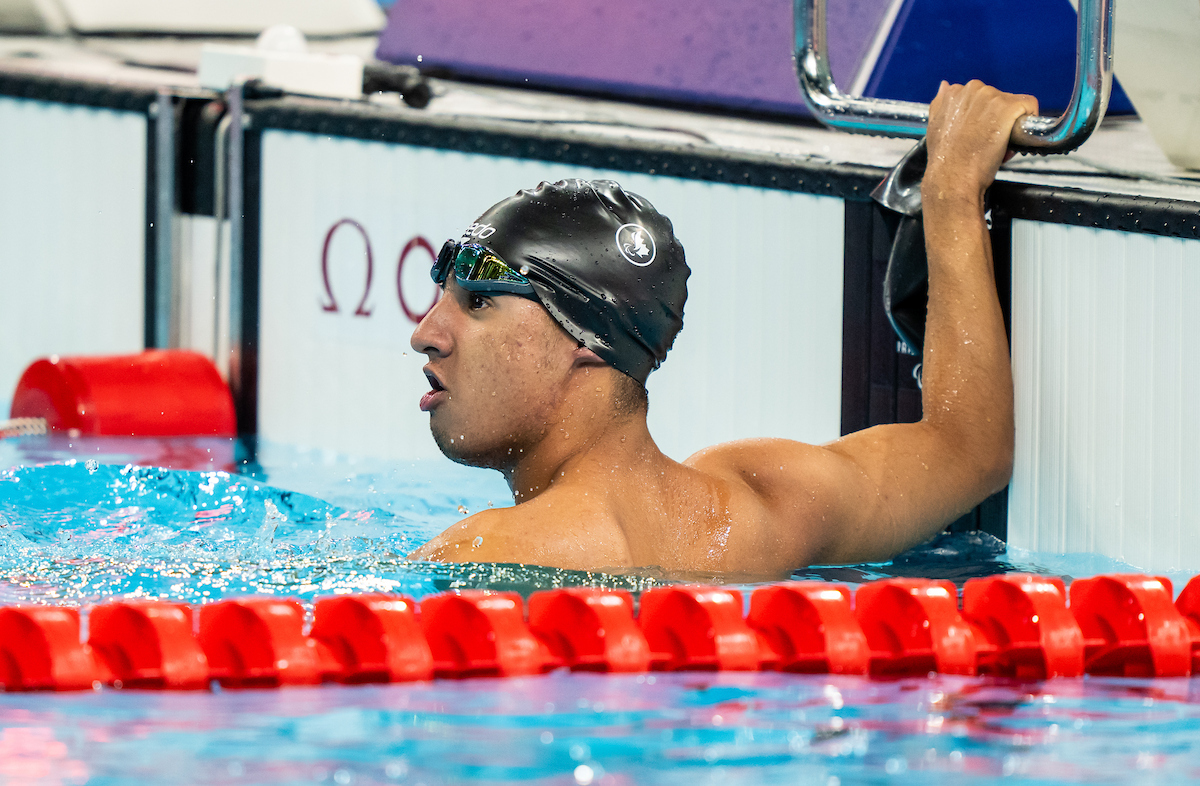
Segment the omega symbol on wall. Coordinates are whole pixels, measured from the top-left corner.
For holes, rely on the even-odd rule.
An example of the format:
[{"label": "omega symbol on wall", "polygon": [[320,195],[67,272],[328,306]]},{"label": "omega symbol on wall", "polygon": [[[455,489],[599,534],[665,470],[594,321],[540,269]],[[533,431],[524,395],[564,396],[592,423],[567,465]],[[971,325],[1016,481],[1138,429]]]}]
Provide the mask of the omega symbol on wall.
[{"label": "omega symbol on wall", "polygon": [[[321,270],[325,301],[320,305],[324,312],[339,313],[341,309],[334,294],[330,279],[330,247],[336,233],[344,227],[352,228],[361,236],[364,246],[364,280],[362,293],[353,312],[353,316],[370,317],[373,309],[367,304],[373,282],[375,262],[370,239],[366,229],[358,222],[349,218],[343,218],[333,224],[324,237],[321,254]],[[410,239],[401,250],[398,257],[396,272],[396,290],[400,309],[411,322],[418,323],[433,308],[440,296],[440,290],[436,291],[433,300],[424,311],[415,311],[404,294],[403,269],[411,254],[418,252],[414,262],[431,268],[436,259],[436,251],[425,237],[418,235]]]}]

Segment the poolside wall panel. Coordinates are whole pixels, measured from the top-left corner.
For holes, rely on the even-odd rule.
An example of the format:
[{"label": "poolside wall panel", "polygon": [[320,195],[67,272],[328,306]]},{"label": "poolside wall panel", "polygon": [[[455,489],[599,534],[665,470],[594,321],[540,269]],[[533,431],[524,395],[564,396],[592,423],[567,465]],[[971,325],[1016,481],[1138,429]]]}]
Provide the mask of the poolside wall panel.
[{"label": "poolside wall panel", "polygon": [[[649,377],[651,430],[669,455],[680,459],[706,445],[738,437],[781,436],[822,443],[840,434],[844,202],[840,199],[774,190],[292,132],[271,130],[262,133],[261,300],[258,434],[264,439],[352,454],[423,459],[438,455],[417,402],[428,386],[420,370],[426,359],[407,345],[415,324],[400,307],[396,275],[402,250],[408,245],[401,285],[410,311],[425,311],[435,293],[427,274],[432,256],[413,239],[421,237],[435,250],[446,237],[454,237],[491,203],[539,181],[568,177],[611,178],[646,197],[673,220],[693,268],[685,327],[664,367]],[[322,277],[322,250],[329,236],[326,264],[330,286],[327,293]],[[366,243],[371,251],[372,282],[366,287]]]},{"label": "poolside wall panel", "polygon": [[1146,570],[1196,570],[1200,565],[1200,344],[1200,241],[1018,220],[1013,222],[1012,346],[1017,420],[1016,460],[1009,501],[1009,544],[1049,552],[1092,552],[1114,557]]},{"label": "poolside wall panel", "polygon": [[145,314],[148,121],[145,113],[0,96],[0,289],[9,305],[0,310],[0,418],[7,417],[7,405],[21,373],[31,360],[50,354],[105,354],[140,351],[144,346]]}]

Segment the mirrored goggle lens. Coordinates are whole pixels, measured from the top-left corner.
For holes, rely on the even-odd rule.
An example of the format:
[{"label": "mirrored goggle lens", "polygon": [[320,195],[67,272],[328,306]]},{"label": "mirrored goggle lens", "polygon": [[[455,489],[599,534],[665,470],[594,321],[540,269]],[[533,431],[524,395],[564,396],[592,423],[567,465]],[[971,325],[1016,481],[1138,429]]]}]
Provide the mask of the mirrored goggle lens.
[{"label": "mirrored goggle lens", "polygon": [[455,261],[455,275],[460,281],[473,282],[495,282],[528,283],[527,279],[510,268],[506,263],[493,253],[476,246],[465,246],[459,253]]},{"label": "mirrored goggle lens", "polygon": [[511,268],[498,256],[482,246],[453,244],[448,241],[444,246],[432,271],[434,280],[440,284],[444,283],[452,264],[457,282],[465,288],[474,291],[491,291],[508,292],[516,294],[533,295],[534,291],[528,279]]}]

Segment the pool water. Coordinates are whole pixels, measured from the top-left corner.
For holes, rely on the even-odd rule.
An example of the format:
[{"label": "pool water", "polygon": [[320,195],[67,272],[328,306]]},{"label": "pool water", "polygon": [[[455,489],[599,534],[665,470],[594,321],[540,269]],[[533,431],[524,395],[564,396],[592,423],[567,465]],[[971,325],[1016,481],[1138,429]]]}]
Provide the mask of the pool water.
[{"label": "pool water", "polygon": [[[987,783],[1015,778],[1043,782],[1189,782],[1200,776],[1200,701],[1190,680],[1079,679],[1030,683],[945,676],[894,681],[797,675],[691,673],[613,676],[558,672],[535,678],[188,693],[111,690],[70,694],[0,694],[0,783],[502,783],[561,784],[786,783]],[[0,441],[0,603],[82,604],[115,597],[157,597],[196,603],[255,593],[311,599],[343,592],[399,591],[417,598],[456,587],[494,587],[528,592],[557,586],[594,585],[640,590],[673,579],[652,572],[612,575],[510,565],[442,565],[406,562],[405,553],[469,512],[512,502],[498,475],[440,462],[389,464],[265,445],[249,456],[227,441],[31,439]],[[1073,577],[1130,569],[1103,558],[1020,553],[984,536],[955,534],[882,565],[804,569],[795,575],[856,583],[889,575],[924,575],[954,579],[1018,569]]]}]

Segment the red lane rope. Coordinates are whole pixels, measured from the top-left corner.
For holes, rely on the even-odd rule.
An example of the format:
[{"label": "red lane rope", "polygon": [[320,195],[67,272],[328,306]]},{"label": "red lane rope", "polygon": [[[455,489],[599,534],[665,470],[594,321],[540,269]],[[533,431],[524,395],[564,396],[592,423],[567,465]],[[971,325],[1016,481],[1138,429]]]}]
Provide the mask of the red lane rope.
[{"label": "red lane rope", "polygon": [[1200,673],[1200,577],[1193,578],[1175,602],[1169,579],[1142,575],[1108,575],[1076,580],[1067,591],[1061,579],[1025,574],[1009,574],[966,581],[961,609],[951,582],[923,579],[887,579],[862,585],[853,596],[846,586],[821,582],[790,582],[763,586],[753,592],[747,616],[740,591],[712,586],[671,586],[646,591],[636,606],[628,591],[580,588],[535,592],[526,605],[517,593],[474,590],[434,595],[418,604],[404,596],[377,594],[318,599],[310,632],[304,632],[304,610],[298,601],[268,597],[230,599],[193,609],[185,604],[136,600],[108,602],[90,608],[88,641],[80,639],[80,610],[71,607],[23,606],[0,608],[0,686],[5,690],[83,690],[104,685],[153,689],[204,689],[215,683],[231,688],[533,675],[557,669],[606,672],[760,670],[897,677],[929,674],[990,674],[1028,679],[1083,676],[1176,677]]}]

